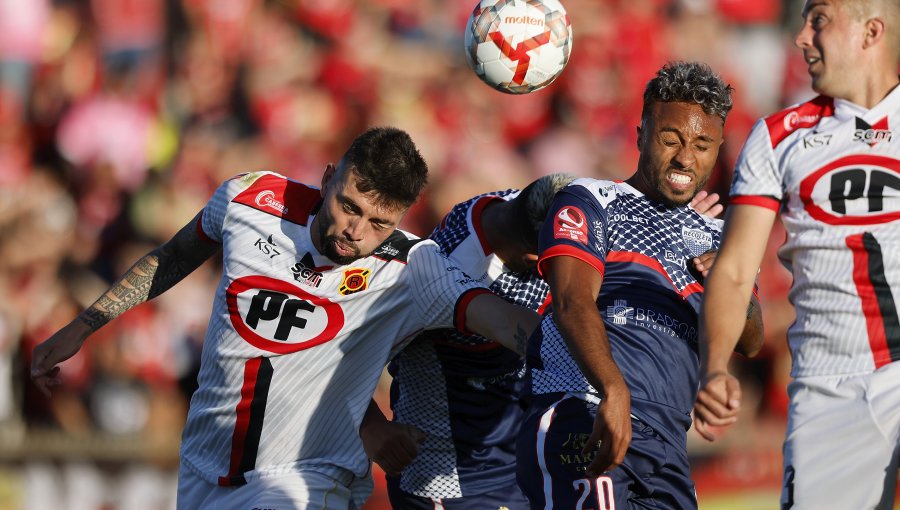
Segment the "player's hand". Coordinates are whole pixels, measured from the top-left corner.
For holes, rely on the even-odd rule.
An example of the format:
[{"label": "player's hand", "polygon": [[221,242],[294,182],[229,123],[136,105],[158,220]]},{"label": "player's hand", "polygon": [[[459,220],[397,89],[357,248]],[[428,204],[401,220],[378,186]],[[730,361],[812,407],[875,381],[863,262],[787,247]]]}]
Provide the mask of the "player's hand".
[{"label": "player's hand", "polygon": [[78,352],[91,331],[87,324],[77,319],[71,322],[46,340],[34,348],[32,356],[31,378],[40,391],[48,398],[51,394],[51,388],[60,385],[58,364],[72,357]]},{"label": "player's hand", "polygon": [[425,439],[425,434],[417,428],[411,425],[395,422],[383,421],[360,429],[360,434],[366,454],[372,461],[376,463],[389,475],[396,476],[416,458]]},{"label": "player's hand", "polygon": [[701,214],[713,218],[717,217],[724,211],[724,206],[718,203],[720,198],[717,193],[708,194],[705,190],[700,190],[691,201],[689,205],[696,211]]},{"label": "player's hand", "polygon": [[694,408],[694,422],[697,432],[705,439],[713,442],[716,438],[710,428],[727,426],[736,422],[740,408],[741,392],[739,380],[727,372],[714,372],[704,377]]},{"label": "player's hand", "polygon": [[719,251],[713,250],[692,259],[692,261],[697,272],[705,279],[713,265]]},{"label": "player's hand", "polygon": [[597,477],[621,464],[624,460],[632,435],[632,428],[630,412],[630,392],[623,382],[620,388],[606,388],[606,395],[600,404],[594,421],[592,433],[588,439],[582,451],[582,455],[587,455],[596,448],[596,454],[586,471],[587,476]]}]

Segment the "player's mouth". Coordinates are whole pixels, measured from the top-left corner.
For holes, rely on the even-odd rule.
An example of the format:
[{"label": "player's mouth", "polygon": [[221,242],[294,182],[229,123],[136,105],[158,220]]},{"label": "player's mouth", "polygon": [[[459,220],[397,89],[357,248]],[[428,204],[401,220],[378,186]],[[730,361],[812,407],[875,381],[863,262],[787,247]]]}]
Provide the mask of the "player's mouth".
[{"label": "player's mouth", "polygon": [[333,238],[332,241],[335,251],[338,255],[342,257],[355,256],[358,252],[358,251],[354,243],[348,243],[344,242],[337,238]]},{"label": "player's mouth", "polygon": [[813,71],[813,67],[817,64],[821,62],[821,58],[813,56],[805,55],[804,57],[806,62],[808,66],[808,71],[811,72]]},{"label": "player's mouth", "polygon": [[692,190],[694,180],[691,175],[678,172],[671,171],[666,174],[666,181],[673,190],[681,192],[687,192]]}]

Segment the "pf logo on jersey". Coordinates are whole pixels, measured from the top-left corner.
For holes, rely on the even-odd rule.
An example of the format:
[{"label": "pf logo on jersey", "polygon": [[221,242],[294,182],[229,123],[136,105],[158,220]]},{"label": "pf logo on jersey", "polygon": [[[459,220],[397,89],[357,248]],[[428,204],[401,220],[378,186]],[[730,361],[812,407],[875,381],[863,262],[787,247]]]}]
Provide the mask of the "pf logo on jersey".
[{"label": "pf logo on jersey", "polygon": [[869,225],[886,223],[900,219],[900,161],[886,156],[861,154],[843,157],[827,164],[809,175],[801,182],[799,190],[800,197],[808,214],[817,220],[833,225]]},{"label": "pf logo on jersey", "polygon": [[333,340],[344,324],[344,313],[340,306],[323,297],[315,296],[288,282],[263,276],[246,276],[233,281],[226,291],[226,301],[232,325],[241,338],[257,348],[278,354],[288,354],[306,349]]},{"label": "pf logo on jersey", "polygon": [[584,213],[576,207],[572,206],[565,206],[557,212],[554,218],[554,239],[566,239],[579,242],[583,244],[587,244],[587,226]]}]

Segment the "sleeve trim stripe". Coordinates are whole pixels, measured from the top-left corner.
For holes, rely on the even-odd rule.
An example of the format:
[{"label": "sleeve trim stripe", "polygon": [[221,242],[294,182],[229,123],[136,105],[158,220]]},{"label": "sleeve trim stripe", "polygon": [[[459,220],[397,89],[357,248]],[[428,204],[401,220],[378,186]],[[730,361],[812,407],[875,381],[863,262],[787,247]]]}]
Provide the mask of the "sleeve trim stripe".
[{"label": "sleeve trim stripe", "polygon": [[586,252],[571,246],[560,244],[545,250],[541,255],[537,266],[539,275],[544,276],[544,264],[548,259],[559,256],[568,256],[576,258],[588,264],[598,271],[602,277],[605,271],[605,267],[604,262]]},{"label": "sleeve trim stripe", "polygon": [[466,314],[469,304],[478,296],[484,294],[492,294],[491,290],[481,287],[470,289],[464,292],[458,299],[454,309],[454,326],[457,330],[466,335],[472,335],[473,333],[466,328]]},{"label": "sleeve trim stripe", "polygon": [[201,240],[204,242],[212,244],[219,244],[218,242],[207,235],[203,228],[203,218],[205,210],[200,213],[196,226],[197,233]]},{"label": "sleeve trim stripe", "polygon": [[780,210],[780,202],[777,198],[769,196],[752,196],[746,195],[744,196],[735,196],[730,199],[730,204],[735,205],[749,205],[761,207],[777,212]]}]

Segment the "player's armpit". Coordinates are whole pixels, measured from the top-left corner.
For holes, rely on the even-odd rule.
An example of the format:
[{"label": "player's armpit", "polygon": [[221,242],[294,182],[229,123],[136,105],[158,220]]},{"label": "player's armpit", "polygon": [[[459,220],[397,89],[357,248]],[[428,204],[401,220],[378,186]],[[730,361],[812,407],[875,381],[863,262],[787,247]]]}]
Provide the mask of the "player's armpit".
[{"label": "player's armpit", "polygon": [[532,310],[522,306],[514,305],[491,293],[482,293],[472,299],[466,310],[466,329],[497,342],[520,355],[524,355],[528,339],[541,321],[541,316]]}]

